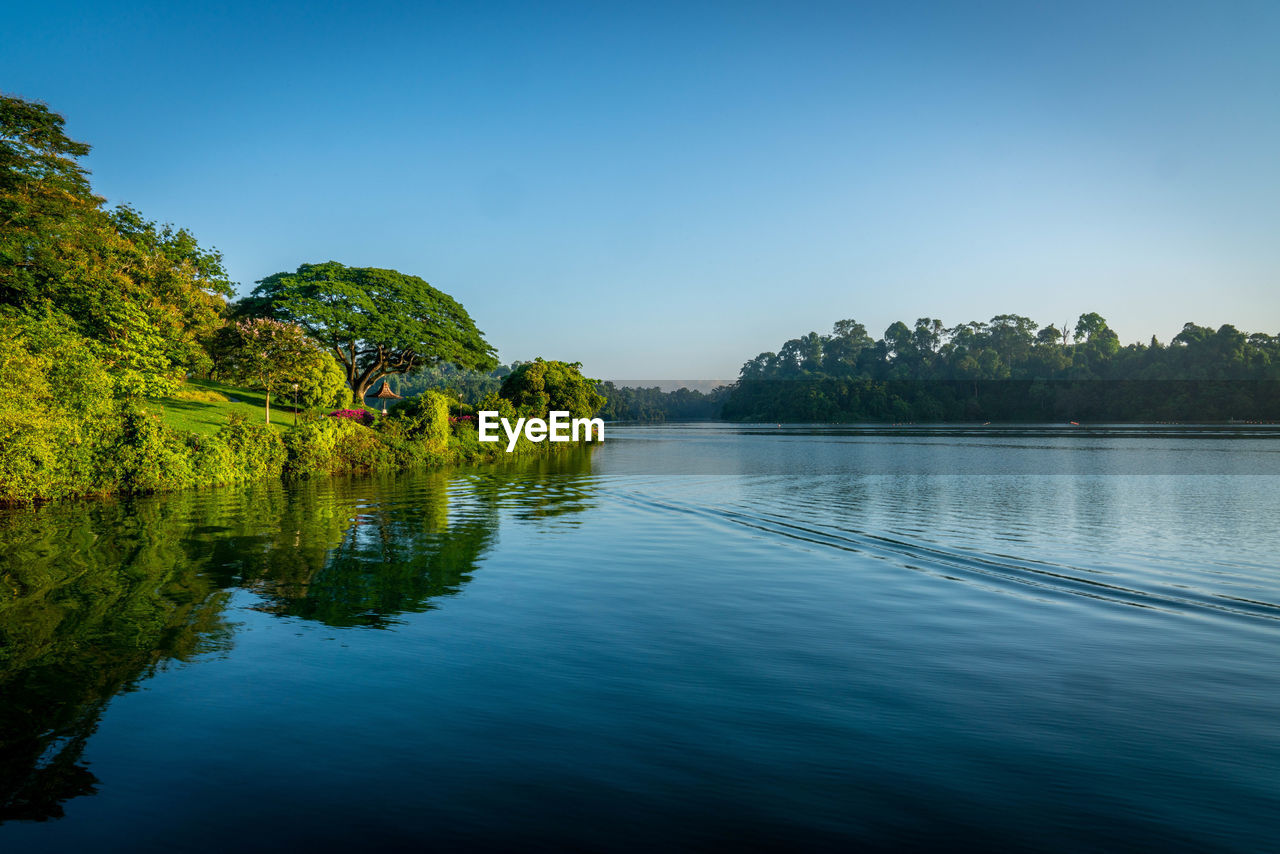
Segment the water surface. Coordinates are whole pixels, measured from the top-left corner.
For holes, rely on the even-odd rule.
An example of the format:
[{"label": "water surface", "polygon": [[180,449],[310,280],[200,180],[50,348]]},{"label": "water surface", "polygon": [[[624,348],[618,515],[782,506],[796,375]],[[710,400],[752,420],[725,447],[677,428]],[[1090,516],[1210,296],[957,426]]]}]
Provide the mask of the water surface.
[{"label": "water surface", "polygon": [[50,507],[0,514],[0,845],[5,851],[359,849],[382,845],[487,848],[610,849],[948,846],[1053,850],[1272,850],[1280,824],[1280,440],[1265,428],[909,428],[691,426],[611,428],[603,448],[532,463],[374,479],[339,479]]}]

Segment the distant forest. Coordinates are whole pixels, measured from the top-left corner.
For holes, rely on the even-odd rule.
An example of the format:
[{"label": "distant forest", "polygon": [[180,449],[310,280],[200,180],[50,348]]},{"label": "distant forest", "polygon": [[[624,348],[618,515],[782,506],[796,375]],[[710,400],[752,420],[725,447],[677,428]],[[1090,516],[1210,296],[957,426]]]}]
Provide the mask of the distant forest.
[{"label": "distant forest", "polygon": [[1053,421],[1057,420],[1176,421],[1279,420],[1280,416],[1280,336],[1244,333],[1227,324],[1215,330],[1188,322],[1167,346],[1153,337],[1149,343],[1123,346],[1100,314],[1082,314],[1074,328],[1042,327],[1027,317],[1009,314],[947,328],[938,319],[920,318],[913,327],[896,321],[879,340],[872,340],[862,323],[852,320],[837,321],[830,336],[813,333],[786,342],[777,353],[765,352],[746,362],[720,413],[728,421]]},{"label": "distant forest", "polygon": [[[655,422],[683,420],[718,420],[729,389],[724,386],[707,393],[682,388],[671,392],[663,392],[659,387],[647,388],[618,387],[611,380],[597,384],[596,390],[608,400],[599,413],[606,420]],[[469,412],[491,393],[497,393],[504,379],[523,363],[517,360],[487,372],[463,370],[447,364],[427,367],[411,374],[389,378],[393,390],[405,397],[416,396],[428,390],[448,391],[456,397],[459,404],[455,409],[461,412]]]},{"label": "distant forest", "polygon": [[[1280,336],[1243,332],[1227,324],[1215,330],[1188,322],[1167,345],[1157,340],[1123,346],[1102,316],[1088,312],[1073,327],[1041,326],[1024,316],[1008,314],[947,328],[937,319],[921,318],[912,326],[897,321],[876,341],[857,320],[839,320],[829,335],[814,333],[785,342],[778,352],[764,352],[743,364],[737,383],[710,392],[623,387],[605,381],[596,387],[607,401],[600,413],[607,420],[648,422],[710,420],[793,422],[1088,421],[1280,421]],[[474,406],[520,363],[483,373],[436,366],[390,381],[406,397],[432,388],[455,390],[462,404]]]},{"label": "distant forest", "polygon": [[716,420],[721,417],[721,411],[730,389],[725,385],[706,393],[686,388],[665,392],[658,387],[644,388],[618,387],[610,380],[596,388],[608,400],[600,415],[608,420],[653,422],[674,421],[695,421]]}]

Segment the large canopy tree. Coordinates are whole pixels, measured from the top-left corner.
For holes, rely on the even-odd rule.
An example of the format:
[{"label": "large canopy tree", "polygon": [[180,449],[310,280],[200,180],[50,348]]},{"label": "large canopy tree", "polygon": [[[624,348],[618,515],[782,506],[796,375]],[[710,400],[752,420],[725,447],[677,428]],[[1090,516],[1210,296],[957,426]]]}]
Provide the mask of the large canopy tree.
[{"label": "large canopy tree", "polygon": [[420,278],[384,268],[350,268],[336,262],[301,265],[295,273],[280,272],[259,281],[251,295],[236,305],[237,316],[270,317],[299,325],[334,354],[346,371],[347,381],[359,404],[375,383],[388,375],[406,373],[425,366],[448,363],[464,369],[489,370],[496,366],[495,350],[487,343],[464,308],[457,301]]}]

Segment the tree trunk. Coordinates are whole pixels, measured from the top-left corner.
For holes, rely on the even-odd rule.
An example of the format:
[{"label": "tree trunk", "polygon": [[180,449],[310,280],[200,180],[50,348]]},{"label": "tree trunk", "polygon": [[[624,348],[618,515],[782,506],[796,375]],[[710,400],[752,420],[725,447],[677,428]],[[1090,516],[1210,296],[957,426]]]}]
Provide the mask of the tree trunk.
[{"label": "tree trunk", "polygon": [[269,426],[270,422],[270,398],[271,394],[269,390],[266,393],[266,407],[265,405],[266,422]]},{"label": "tree trunk", "polygon": [[357,407],[363,407],[365,402],[365,397],[376,383],[387,376],[387,374],[374,371],[367,371],[362,380],[357,380],[353,387],[354,398],[353,405]]}]

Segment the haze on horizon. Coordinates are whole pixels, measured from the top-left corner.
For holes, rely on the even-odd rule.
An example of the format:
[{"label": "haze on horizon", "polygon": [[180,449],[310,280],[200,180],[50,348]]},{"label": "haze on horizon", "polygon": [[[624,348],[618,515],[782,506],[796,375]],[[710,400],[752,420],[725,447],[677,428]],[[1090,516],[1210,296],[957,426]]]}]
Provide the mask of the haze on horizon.
[{"label": "haze on horizon", "polygon": [[1207,3],[962,3],[704,4],[468,4],[271,4],[228,3],[211,10],[152,2],[129,5],[70,2],[11,9],[0,67],[0,90],[44,102],[66,116],[69,135],[95,146],[88,160],[96,190],[218,247],[244,294],[263,276],[329,259],[417,274],[462,301],[505,361],[541,356],[581,361],[589,376],[734,378],[745,359],[842,318],[857,318],[877,337],[893,321],[935,316],[950,325],[1012,312],[1059,325],[1091,310],[1105,316],[1124,342],[1173,337],[1185,322],[1280,333],[1280,3]]}]

